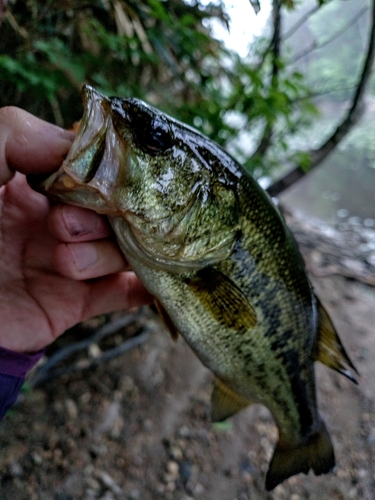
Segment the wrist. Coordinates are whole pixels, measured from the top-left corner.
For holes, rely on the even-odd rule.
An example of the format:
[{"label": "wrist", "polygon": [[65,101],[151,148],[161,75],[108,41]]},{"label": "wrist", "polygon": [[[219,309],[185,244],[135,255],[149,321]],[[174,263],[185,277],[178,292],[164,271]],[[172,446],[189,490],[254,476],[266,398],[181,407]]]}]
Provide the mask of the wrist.
[{"label": "wrist", "polygon": [[32,353],[21,353],[8,349],[4,347],[0,347],[0,373],[5,375],[9,375],[24,378],[29,370],[40,360],[43,355],[44,351],[43,349]]}]

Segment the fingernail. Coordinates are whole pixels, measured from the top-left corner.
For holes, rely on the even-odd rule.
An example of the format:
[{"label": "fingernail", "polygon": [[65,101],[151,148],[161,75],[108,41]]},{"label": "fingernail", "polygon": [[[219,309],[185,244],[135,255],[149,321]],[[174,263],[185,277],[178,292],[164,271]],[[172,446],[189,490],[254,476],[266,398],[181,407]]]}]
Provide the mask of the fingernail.
[{"label": "fingernail", "polygon": [[71,207],[67,206],[63,206],[63,218],[67,229],[70,235],[74,237],[80,236],[92,233],[98,228],[98,224],[100,224],[100,221],[97,216],[93,213],[88,211],[86,212],[81,212],[78,220],[74,210],[75,216],[71,211]]},{"label": "fingernail", "polygon": [[97,251],[94,245],[90,244],[75,244],[71,249],[75,263],[76,268],[79,272],[94,266],[98,260],[98,256]]},{"label": "fingernail", "polygon": [[62,137],[66,140],[70,142],[73,142],[76,136],[76,132],[75,134],[74,132],[69,130],[63,129],[62,132]]}]

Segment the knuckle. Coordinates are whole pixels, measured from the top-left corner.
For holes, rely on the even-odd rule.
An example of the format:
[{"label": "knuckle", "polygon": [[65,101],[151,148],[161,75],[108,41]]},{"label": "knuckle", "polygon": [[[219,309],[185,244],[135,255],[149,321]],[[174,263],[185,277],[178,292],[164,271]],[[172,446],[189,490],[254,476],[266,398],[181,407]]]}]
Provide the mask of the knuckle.
[{"label": "knuckle", "polygon": [[20,109],[14,106],[6,106],[1,108],[0,109],[0,122],[4,123],[5,125],[9,126],[9,123],[13,123],[13,122],[18,120],[20,111]]}]

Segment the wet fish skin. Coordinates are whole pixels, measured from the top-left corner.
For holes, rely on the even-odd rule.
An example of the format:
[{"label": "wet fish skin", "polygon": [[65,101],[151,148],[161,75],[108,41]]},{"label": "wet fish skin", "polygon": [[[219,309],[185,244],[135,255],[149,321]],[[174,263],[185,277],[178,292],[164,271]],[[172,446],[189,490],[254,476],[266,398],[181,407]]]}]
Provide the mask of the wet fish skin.
[{"label": "wet fish skin", "polygon": [[271,411],[279,430],[279,440],[266,477],[266,488],[271,489],[291,475],[313,469],[316,474],[327,473],[335,464],[332,444],[317,408],[314,368],[316,358],[350,377],[354,367],[345,352],[327,314],[315,297],[295,241],[274,204],[251,176],[217,145],[194,130],[136,99],[107,98],[86,86],[83,92],[85,111],[80,131],[66,160],[60,170],[40,186],[40,190],[59,200],[93,209],[108,216],[122,250],[137,275],[157,300],[159,309],[169,325],[183,336],[204,364],[215,374],[216,380],[212,400],[212,420],[222,420],[253,402],[264,404]]}]

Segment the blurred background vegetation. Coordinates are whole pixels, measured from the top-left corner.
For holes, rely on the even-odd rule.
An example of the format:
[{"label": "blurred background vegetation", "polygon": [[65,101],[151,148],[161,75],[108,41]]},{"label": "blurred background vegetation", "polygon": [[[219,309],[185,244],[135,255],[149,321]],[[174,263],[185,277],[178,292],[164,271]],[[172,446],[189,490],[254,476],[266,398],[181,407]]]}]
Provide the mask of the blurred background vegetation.
[{"label": "blurred background vegetation", "polygon": [[[281,163],[286,169],[296,167],[302,172],[311,167],[316,159],[306,145],[301,146],[301,131],[309,131],[318,115],[314,99],[318,96],[330,94],[339,102],[350,101],[359,82],[362,65],[367,53],[367,28],[363,28],[363,15],[369,12],[370,0],[347,1],[313,0],[298,1],[272,0],[270,18],[262,36],[254,37],[249,19],[249,48],[246,57],[240,57],[236,51],[228,49],[215,35],[213,28],[217,22],[228,28],[230,22],[224,1],[209,2],[201,0],[49,0],[42,2],[31,0],[0,0],[0,105],[17,105],[45,119],[68,128],[81,117],[80,90],[83,83],[89,83],[106,95],[133,96],[141,98],[199,129],[225,147],[258,178],[279,174]],[[361,34],[345,47],[336,33],[348,31],[352,24]],[[258,12],[264,2],[250,0],[253,9]],[[335,57],[339,47],[348,54],[344,60]],[[345,4],[345,13],[342,17],[340,8]]]},{"label": "blurred background vegetation", "polygon": [[[366,231],[375,234],[375,84],[371,79],[375,44],[375,0],[241,0],[247,8],[243,15],[248,26],[247,39],[239,52],[224,42],[218,27],[229,31],[229,38],[238,36],[228,14],[228,1],[190,0],[31,0],[0,0],[0,106],[17,105],[40,117],[68,128],[82,117],[80,90],[85,82],[107,95],[139,97],[197,128],[223,146],[251,171],[263,186],[270,184],[269,191],[275,196],[298,180],[310,169],[322,164],[320,168],[288,193],[289,205],[347,229],[351,219],[358,227],[360,218]],[[265,9],[270,13],[260,36],[255,36],[255,13]],[[82,331],[73,330],[61,340],[68,344],[72,335],[82,337]],[[57,351],[56,360],[62,360],[59,341],[52,349]],[[50,379],[51,374],[46,367],[42,375]],[[324,159],[336,148],[328,163]],[[112,351],[117,353],[119,348],[116,344]],[[99,323],[93,323],[94,332]]]}]

